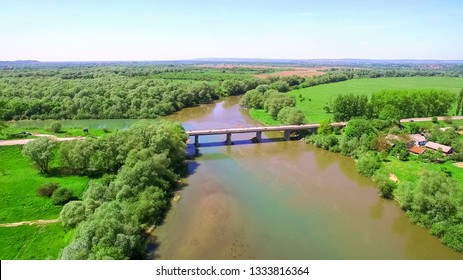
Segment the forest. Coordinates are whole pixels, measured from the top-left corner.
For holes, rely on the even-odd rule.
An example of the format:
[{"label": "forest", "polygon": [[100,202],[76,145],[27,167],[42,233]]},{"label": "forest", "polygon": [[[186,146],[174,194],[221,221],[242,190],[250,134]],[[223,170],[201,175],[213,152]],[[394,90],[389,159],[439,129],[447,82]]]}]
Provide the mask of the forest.
[{"label": "forest", "polygon": [[[398,67],[374,69],[340,68],[331,68],[326,74],[316,77],[271,77],[263,80],[253,77],[258,73],[275,71],[279,68],[248,68],[240,66],[228,69],[217,69],[200,66],[136,64],[132,65],[94,64],[66,64],[29,66],[4,66],[0,74],[0,119],[5,121],[27,119],[110,119],[129,118],[144,119],[167,115],[184,108],[210,102],[224,96],[244,94],[260,85],[269,85],[269,88],[281,92],[323,84],[368,77],[372,78],[416,76],[463,76],[463,67],[449,66],[442,70],[421,70]],[[254,104],[248,106],[253,108]]]}]

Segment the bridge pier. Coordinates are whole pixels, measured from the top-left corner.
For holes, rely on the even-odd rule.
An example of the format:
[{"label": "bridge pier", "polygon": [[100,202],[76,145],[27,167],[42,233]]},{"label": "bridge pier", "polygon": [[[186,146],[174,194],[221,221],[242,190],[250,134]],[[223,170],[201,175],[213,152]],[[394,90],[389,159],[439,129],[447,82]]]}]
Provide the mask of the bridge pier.
[{"label": "bridge pier", "polygon": [[262,133],[263,132],[260,131],[256,132],[256,141],[257,143],[261,143],[262,141]]},{"label": "bridge pier", "polygon": [[290,135],[291,131],[289,130],[284,130],[284,140],[286,141],[290,140]]},{"label": "bridge pier", "polygon": [[226,136],[226,145],[231,145],[232,144],[231,137],[231,133],[227,133]]},{"label": "bridge pier", "polygon": [[199,135],[195,135],[194,138],[195,138],[194,142],[194,146],[197,147],[199,146]]}]

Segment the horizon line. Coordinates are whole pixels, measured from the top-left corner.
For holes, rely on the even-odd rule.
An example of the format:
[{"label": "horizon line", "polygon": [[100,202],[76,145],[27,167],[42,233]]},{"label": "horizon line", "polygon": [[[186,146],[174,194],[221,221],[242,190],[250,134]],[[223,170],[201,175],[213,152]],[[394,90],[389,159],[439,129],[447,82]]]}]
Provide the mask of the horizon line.
[{"label": "horizon line", "polygon": [[0,63],[10,62],[24,62],[47,63],[80,62],[171,62],[194,61],[202,62],[213,61],[227,61],[227,60],[235,62],[258,61],[344,61],[348,60],[367,61],[423,61],[456,62],[463,62],[463,59],[443,59],[429,58],[425,59],[409,58],[398,58],[394,59],[376,58],[258,58],[236,57],[207,57],[203,58],[192,58],[170,59],[146,59],[108,60],[48,60],[26,59],[4,60],[0,60]]}]

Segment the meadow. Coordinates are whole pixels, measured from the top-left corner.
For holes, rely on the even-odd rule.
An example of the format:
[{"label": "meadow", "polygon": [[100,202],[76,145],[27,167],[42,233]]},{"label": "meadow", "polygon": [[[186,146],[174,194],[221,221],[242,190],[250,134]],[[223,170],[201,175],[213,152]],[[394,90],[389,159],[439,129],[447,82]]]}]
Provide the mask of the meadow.
[{"label": "meadow", "polygon": [[[73,176],[57,177],[41,175],[28,159],[21,154],[22,146],[0,147],[1,158],[0,163],[0,178],[1,182],[0,189],[0,224],[5,224],[26,221],[57,219],[63,206],[53,205],[50,198],[38,196],[36,191],[39,186],[45,183],[52,182],[57,183],[73,192],[74,196],[80,197],[85,189],[89,180],[87,177]],[[29,226],[25,225],[14,227],[0,227],[0,259],[37,259],[56,258],[59,252],[69,240],[69,235],[59,222],[50,224]],[[50,166],[57,166],[59,162],[53,161]]]},{"label": "meadow", "polygon": [[[290,91],[289,94],[296,98],[296,105],[306,116],[306,123],[319,123],[325,120],[332,119],[332,114],[328,113],[324,110],[324,106],[330,104],[339,94],[350,94],[371,96],[375,92],[388,89],[442,89],[447,90],[456,94],[463,88],[463,78],[439,77],[393,77],[395,78],[356,79],[341,82],[326,84]],[[272,125],[279,124],[276,120],[269,120],[270,117],[265,114],[264,110],[253,110],[250,115],[259,122]],[[450,114],[454,113],[452,108]]]}]

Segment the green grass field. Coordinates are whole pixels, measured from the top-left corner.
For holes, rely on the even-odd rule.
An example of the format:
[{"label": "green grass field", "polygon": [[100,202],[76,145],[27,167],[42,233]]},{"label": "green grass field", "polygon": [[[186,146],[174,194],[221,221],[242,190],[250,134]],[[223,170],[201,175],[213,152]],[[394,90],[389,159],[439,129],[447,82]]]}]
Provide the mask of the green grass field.
[{"label": "green grass field", "polygon": [[[387,89],[443,89],[448,90],[456,94],[463,88],[463,78],[435,77],[404,77],[402,78],[388,78],[366,79],[358,79],[335,83],[316,86],[298,90],[291,91],[290,94],[296,98],[298,108],[306,114],[308,122],[313,123],[318,123],[332,117],[332,114],[327,114],[323,108],[324,105],[331,102],[340,94],[364,94],[370,97],[372,93]],[[300,95],[306,100],[301,101]]]},{"label": "green grass field", "polygon": [[[0,149],[0,224],[27,221],[57,219],[62,207],[53,205],[51,199],[38,196],[35,190],[42,184],[48,182],[57,182],[63,187],[70,189],[78,198],[85,189],[89,180],[87,177],[72,176],[64,177],[46,177],[37,170],[28,159],[21,154],[22,146],[7,146]],[[59,252],[69,241],[72,235],[64,229],[60,222],[52,224],[31,226],[27,225],[15,227],[0,227],[0,259],[39,259],[56,258]]]},{"label": "green grass field", "polygon": [[[332,119],[332,114],[327,114],[323,108],[325,104],[332,102],[339,94],[364,94],[370,96],[372,93],[387,89],[443,89],[458,94],[463,87],[463,78],[437,77],[401,77],[399,78],[354,79],[342,82],[321,85],[292,91],[289,93],[296,98],[298,108],[303,111],[306,116],[307,123],[318,123],[327,119]],[[254,110],[255,112],[251,113],[251,117],[260,122],[270,124],[263,110]],[[274,124],[280,124],[277,120]],[[452,109],[450,113],[455,113]]]},{"label": "green grass field", "polygon": [[53,219],[58,217],[61,207],[52,204],[51,199],[37,196],[36,190],[41,184],[49,182],[54,182],[58,183],[62,186],[71,190],[75,196],[79,197],[86,187],[89,179],[86,177],[73,176],[63,177],[46,177],[37,170],[28,159],[21,154],[22,146],[8,146],[6,147],[0,147],[0,179],[1,183],[0,188],[0,223],[5,223],[43,219]]},{"label": "green grass field", "polygon": [[[459,186],[463,186],[463,169],[455,166],[453,161],[451,161],[440,164],[421,162],[415,160],[401,161],[394,157],[389,157],[388,160],[391,160],[382,167],[387,173],[391,174],[395,174],[401,182],[409,182],[416,183],[420,178],[421,173],[425,170],[441,171],[442,168],[446,168],[450,172],[453,179],[458,182]],[[414,157],[418,157],[415,155],[410,155],[411,159]]]},{"label": "green grass field", "polygon": [[44,128],[28,128],[8,127],[2,131],[0,135],[0,139],[6,140],[10,139],[27,138],[37,138],[31,135],[29,136],[23,136],[19,133],[24,132],[28,132],[30,133],[54,135],[59,138],[68,137],[100,137],[109,134],[115,130],[113,130],[106,132],[102,129],[90,129],[88,133],[83,132],[83,128],[63,128],[61,132],[57,133],[51,132]]},{"label": "green grass field", "polygon": [[57,259],[60,252],[70,241],[72,239],[73,231],[66,231],[64,227],[59,223],[54,223],[54,224],[31,226],[26,225],[16,227],[0,228],[0,259],[5,260],[36,260]]}]

